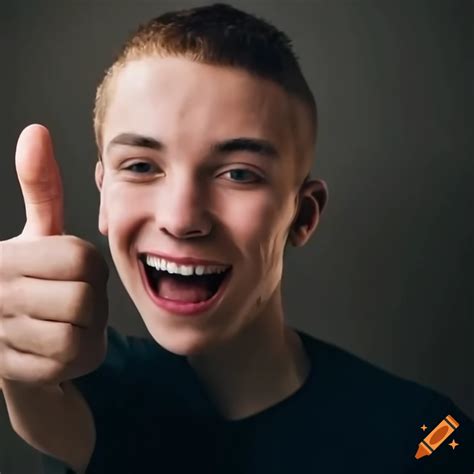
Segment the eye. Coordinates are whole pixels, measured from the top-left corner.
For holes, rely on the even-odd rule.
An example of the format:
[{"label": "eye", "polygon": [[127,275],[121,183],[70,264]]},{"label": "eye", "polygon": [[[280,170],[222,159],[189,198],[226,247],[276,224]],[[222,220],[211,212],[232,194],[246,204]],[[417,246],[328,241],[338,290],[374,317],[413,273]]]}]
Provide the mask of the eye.
[{"label": "eye", "polygon": [[[245,184],[250,184],[257,183],[262,181],[262,178],[257,174],[250,170],[242,168],[238,168],[240,169],[232,169],[222,174],[229,174],[229,173],[233,175],[235,177],[231,180],[233,181],[238,182]],[[251,181],[242,181],[242,176],[243,174],[245,180],[245,175],[249,175],[254,177],[255,178]]]},{"label": "eye", "polygon": [[149,163],[145,162],[136,162],[123,169],[125,170],[133,172],[131,173],[141,174],[145,174],[149,172],[150,172],[153,167],[154,166]]}]

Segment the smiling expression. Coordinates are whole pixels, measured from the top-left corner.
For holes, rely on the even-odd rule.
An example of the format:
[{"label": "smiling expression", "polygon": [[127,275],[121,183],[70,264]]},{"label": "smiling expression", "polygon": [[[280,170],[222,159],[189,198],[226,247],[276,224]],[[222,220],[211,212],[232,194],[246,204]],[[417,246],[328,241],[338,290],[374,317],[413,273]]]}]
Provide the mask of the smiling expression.
[{"label": "smiling expression", "polygon": [[[240,69],[201,64],[182,58],[148,57],[128,62],[114,79],[110,91],[110,99],[103,125],[103,156],[96,169],[96,181],[101,193],[99,228],[101,233],[108,236],[111,254],[121,279],[151,334],[163,346],[174,353],[191,354],[232,337],[261,318],[267,318],[280,308],[280,288],[283,265],[283,252],[290,225],[295,215],[298,190],[295,186],[295,174],[301,165],[298,156],[299,144],[297,133],[305,134],[303,105],[271,81],[254,76]],[[140,278],[138,255],[147,252],[216,261],[232,265],[232,276],[221,300],[204,315],[194,318],[176,317],[157,307],[147,294]]]}]

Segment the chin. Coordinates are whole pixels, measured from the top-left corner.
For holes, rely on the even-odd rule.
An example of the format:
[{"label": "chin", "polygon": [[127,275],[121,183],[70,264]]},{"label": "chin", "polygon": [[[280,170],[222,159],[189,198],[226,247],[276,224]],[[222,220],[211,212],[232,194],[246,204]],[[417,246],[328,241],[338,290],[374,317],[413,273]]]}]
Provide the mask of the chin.
[{"label": "chin", "polygon": [[199,330],[188,328],[162,328],[153,327],[145,322],[145,324],[152,338],[162,347],[166,350],[176,355],[183,356],[192,356],[201,354],[209,350],[211,345],[213,345],[209,338],[199,333]]}]

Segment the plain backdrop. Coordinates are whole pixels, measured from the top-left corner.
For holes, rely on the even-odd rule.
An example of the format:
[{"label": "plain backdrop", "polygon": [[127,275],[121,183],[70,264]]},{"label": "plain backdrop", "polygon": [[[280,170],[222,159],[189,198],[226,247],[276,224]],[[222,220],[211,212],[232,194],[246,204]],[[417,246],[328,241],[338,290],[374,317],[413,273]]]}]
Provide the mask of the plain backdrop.
[{"label": "plain backdrop", "polygon": [[[470,416],[474,418],[473,195],[473,44],[474,5],[473,1],[369,1],[359,0],[283,1],[236,0],[229,3],[269,20],[289,34],[319,106],[320,130],[313,176],[327,180],[330,199],[317,231],[307,246],[289,251],[284,278],[284,303],[288,323],[324,340],[329,341],[397,375],[413,380],[446,394]],[[51,130],[64,182],[67,232],[92,242],[102,251],[112,268],[109,286],[110,324],[127,334],[150,336],[113,269],[106,239],[97,230],[98,194],[93,178],[96,155],[92,125],[92,106],[97,84],[125,38],[138,24],[166,11],[209,3],[185,1],[32,1],[2,2],[0,13],[0,105],[0,241],[21,233],[25,221],[24,208],[14,166],[15,145],[20,131],[30,123],[42,123]],[[37,454],[11,430],[3,399],[0,395],[0,473],[5,474],[41,473]]]}]

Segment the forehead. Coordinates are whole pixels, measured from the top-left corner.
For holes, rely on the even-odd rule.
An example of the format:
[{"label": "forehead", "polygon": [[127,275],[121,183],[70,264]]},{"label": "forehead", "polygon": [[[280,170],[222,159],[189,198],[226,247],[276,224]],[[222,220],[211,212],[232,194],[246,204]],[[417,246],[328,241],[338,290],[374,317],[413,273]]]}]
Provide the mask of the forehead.
[{"label": "forehead", "polygon": [[117,133],[134,132],[153,137],[158,137],[170,145],[174,142],[191,146],[206,146],[208,142],[236,136],[245,136],[268,139],[274,143],[283,155],[290,152],[298,108],[295,99],[289,95],[276,83],[255,76],[241,69],[196,63],[188,59],[171,57],[149,57],[128,62],[114,78],[109,94],[109,103],[103,125],[103,142],[105,146]]}]

